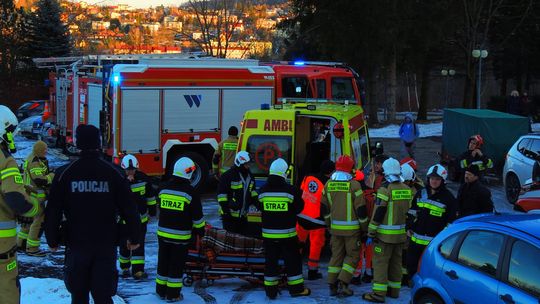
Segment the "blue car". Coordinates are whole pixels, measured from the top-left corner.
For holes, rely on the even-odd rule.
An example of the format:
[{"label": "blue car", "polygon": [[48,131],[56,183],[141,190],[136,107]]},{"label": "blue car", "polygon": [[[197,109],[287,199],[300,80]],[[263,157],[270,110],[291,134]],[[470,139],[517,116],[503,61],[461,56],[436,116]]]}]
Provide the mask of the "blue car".
[{"label": "blue car", "polygon": [[458,220],[434,238],[423,254],[418,268],[418,272],[412,279],[411,303],[491,303],[503,304],[522,303],[540,303],[540,214],[483,214],[469,217]]}]

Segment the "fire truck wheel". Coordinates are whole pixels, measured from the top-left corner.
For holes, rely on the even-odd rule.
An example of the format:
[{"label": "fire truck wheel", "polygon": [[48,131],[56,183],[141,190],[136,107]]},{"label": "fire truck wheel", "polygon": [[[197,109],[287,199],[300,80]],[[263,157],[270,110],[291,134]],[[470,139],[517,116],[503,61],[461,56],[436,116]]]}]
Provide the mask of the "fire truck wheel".
[{"label": "fire truck wheel", "polygon": [[199,154],[194,152],[183,152],[175,158],[175,160],[172,164],[182,157],[186,157],[190,158],[194,162],[197,169],[193,174],[191,180],[191,184],[195,189],[195,190],[200,192],[204,187],[208,178],[209,170],[208,162]]}]

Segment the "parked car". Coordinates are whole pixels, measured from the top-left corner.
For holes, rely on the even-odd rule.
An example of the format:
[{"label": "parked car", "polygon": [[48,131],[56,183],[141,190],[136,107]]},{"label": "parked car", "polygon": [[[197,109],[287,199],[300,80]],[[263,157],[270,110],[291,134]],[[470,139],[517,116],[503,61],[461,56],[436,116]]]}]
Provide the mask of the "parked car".
[{"label": "parked car", "polygon": [[34,131],[34,125],[37,121],[41,122],[41,115],[36,115],[38,116],[32,116],[25,119],[21,121],[18,125],[16,130],[17,134],[19,134],[27,138],[32,139],[36,139],[37,135]]},{"label": "parked car", "polygon": [[19,121],[21,121],[29,117],[43,114],[43,113],[45,106],[45,100],[37,100],[33,101],[30,101],[25,103],[16,110],[16,115]]},{"label": "parked car", "polygon": [[512,146],[507,153],[502,176],[507,198],[510,203],[514,204],[518,198],[522,188],[532,176],[532,172],[535,159],[540,153],[540,134],[529,134],[520,137]]},{"label": "parked car", "polygon": [[539,303],[540,289],[540,214],[480,214],[458,220],[434,238],[423,253],[417,274],[412,279],[411,299],[413,304],[468,303]]}]

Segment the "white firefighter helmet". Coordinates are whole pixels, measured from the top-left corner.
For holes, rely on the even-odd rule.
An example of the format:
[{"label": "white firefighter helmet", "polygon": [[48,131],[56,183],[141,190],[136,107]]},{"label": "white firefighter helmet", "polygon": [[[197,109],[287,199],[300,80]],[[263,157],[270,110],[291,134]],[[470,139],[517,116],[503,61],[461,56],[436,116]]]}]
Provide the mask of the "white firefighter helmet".
[{"label": "white firefighter helmet", "polygon": [[250,161],[250,157],[248,152],[244,151],[240,151],[236,154],[234,162],[237,167],[238,165],[238,167],[249,162]]},{"label": "white firefighter helmet", "polygon": [[448,176],[448,173],[444,166],[440,164],[435,164],[428,169],[427,173],[427,177],[438,177],[443,179],[445,182]]},{"label": "white firefighter helmet", "polygon": [[401,174],[402,178],[406,181],[413,181],[416,179],[416,175],[414,169],[408,163],[404,163],[406,164],[401,165]]},{"label": "white firefighter helmet", "polygon": [[269,170],[269,174],[272,175],[276,175],[285,178],[287,178],[288,174],[288,167],[289,169],[287,162],[281,158],[277,158],[279,159],[274,160],[271,165]]},{"label": "white firefighter helmet", "polygon": [[13,134],[18,123],[17,117],[15,115],[9,108],[3,105],[0,105],[0,137],[2,141],[6,142],[8,147],[11,152],[15,152],[16,151],[14,142],[13,138]]},{"label": "white firefighter helmet", "polygon": [[186,157],[181,157],[181,158],[177,160],[174,166],[173,173],[174,176],[176,176],[187,179],[190,179],[193,173],[196,169],[195,163],[190,158]]},{"label": "white firefighter helmet", "polygon": [[130,154],[126,155],[122,158],[121,167],[126,170],[129,169],[139,169],[139,164],[137,158],[133,155]]},{"label": "white firefighter helmet", "polygon": [[386,176],[396,175],[397,176],[401,175],[401,168],[399,163],[400,162],[393,158],[389,158],[383,162],[382,166],[385,177]]}]

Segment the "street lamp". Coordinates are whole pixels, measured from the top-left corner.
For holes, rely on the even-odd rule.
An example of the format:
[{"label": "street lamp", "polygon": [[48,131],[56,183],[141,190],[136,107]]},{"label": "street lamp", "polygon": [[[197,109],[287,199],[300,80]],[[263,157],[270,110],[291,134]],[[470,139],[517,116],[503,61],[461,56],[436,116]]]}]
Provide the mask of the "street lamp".
[{"label": "street lamp", "polygon": [[441,75],[445,77],[446,77],[446,81],[445,98],[445,108],[448,108],[448,101],[449,95],[448,97],[449,87],[449,77],[454,76],[456,72],[455,70],[451,69],[445,69],[441,70]]},{"label": "street lamp", "polygon": [[486,58],[488,55],[488,51],[486,50],[480,49],[476,49],[472,51],[472,56],[479,59],[478,77],[477,90],[477,109],[480,109],[481,101],[481,79],[482,63],[482,59]]}]

